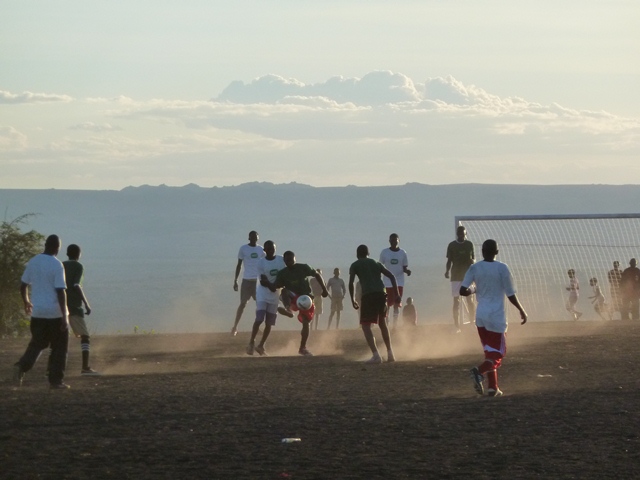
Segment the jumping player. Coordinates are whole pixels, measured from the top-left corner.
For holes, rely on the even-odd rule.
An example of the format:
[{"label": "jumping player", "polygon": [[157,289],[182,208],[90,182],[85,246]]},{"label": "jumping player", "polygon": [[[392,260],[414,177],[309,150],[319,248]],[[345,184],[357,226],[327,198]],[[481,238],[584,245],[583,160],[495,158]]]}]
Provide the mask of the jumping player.
[{"label": "jumping player", "polygon": [[308,277],[315,277],[318,281],[322,289],[321,297],[327,297],[328,293],[322,276],[314,269],[310,265],[297,263],[294,252],[290,251],[286,251],[283,255],[284,262],[286,267],[278,272],[274,282],[271,282],[262,277],[260,283],[273,291],[278,288],[284,287],[290,298],[289,308],[294,311],[298,311],[298,320],[302,323],[301,340],[299,354],[305,356],[313,356],[306,346],[310,332],[310,324],[313,320],[314,316],[314,306],[307,310],[299,310],[297,306],[297,298],[302,295],[308,295],[313,298],[310,287]]},{"label": "jumping player", "polygon": [[478,304],[476,315],[476,325],[483,348],[485,360],[480,366],[471,368],[471,375],[476,392],[482,395],[484,391],[483,381],[486,373],[488,383],[487,395],[495,397],[504,394],[498,387],[498,370],[506,353],[506,339],[507,323],[504,296],[519,310],[523,326],[527,320],[527,314],[518,300],[510,271],[507,265],[495,260],[498,253],[497,241],[489,239],[484,242],[482,246],[483,261],[473,264],[468,270],[461,284],[459,294],[465,297],[476,293]]},{"label": "jumping player", "polygon": [[[387,299],[388,291],[385,287],[381,277],[383,275],[388,278],[392,286],[393,304],[400,304],[401,298],[399,287],[393,274],[381,263],[369,258],[369,251],[367,245],[359,245],[357,249],[357,259],[349,268],[349,292],[353,308],[360,311],[360,323],[367,343],[373,355],[366,363],[379,364],[383,362],[376,345],[376,341],[371,326],[378,323],[387,351],[387,362],[396,361],[392,348],[390,334],[387,323],[388,300]],[[362,291],[361,305],[355,300],[354,282],[357,275]]]},{"label": "jumping player", "polygon": [[[410,276],[412,271],[408,269],[408,259],[406,251],[399,247],[399,237],[397,233],[392,233],[389,238],[390,247],[383,249],[380,255],[380,263],[393,274],[396,280],[400,298],[403,293],[404,279],[404,275]],[[382,280],[387,292],[387,297],[388,307],[393,307],[393,325],[395,328],[398,318],[401,304],[397,303],[395,295],[391,295],[393,288],[392,283],[386,275]]]},{"label": "jumping player", "polygon": [[327,281],[327,289],[330,290],[331,306],[331,311],[329,316],[327,329],[330,329],[334,313],[336,316],[336,329],[339,329],[339,327],[341,316],[341,312],[343,309],[343,302],[346,292],[346,288],[344,280],[340,276],[340,268],[334,268],[334,276]]},{"label": "jumping player", "polygon": [[590,279],[589,283],[593,291],[593,295],[588,297],[592,302],[594,309],[603,320],[607,320],[603,313],[608,311],[609,316],[608,320],[612,320],[611,312],[607,308],[605,301],[605,298],[601,291],[597,278],[594,277]]},{"label": "jumping player", "polygon": [[[453,301],[453,313],[454,323],[457,333],[461,332],[459,316],[460,303],[459,292],[461,282],[468,269],[475,261],[474,244],[465,237],[467,233],[465,226],[458,226],[456,232],[456,239],[448,244],[446,256],[447,260],[445,274],[445,278],[450,278]],[[466,299],[467,307],[471,319],[475,317],[475,305],[471,296]]]},{"label": "jumping player", "polygon": [[569,293],[568,302],[567,300],[566,309],[573,315],[574,321],[579,319],[582,315],[582,313],[576,310],[575,307],[579,297],[579,283],[575,275],[575,269],[569,269],[567,273],[569,278],[569,286],[565,288]]},{"label": "jumping player", "polygon": [[81,250],[78,245],[72,244],[67,247],[67,252],[68,260],[63,262],[65,273],[67,289],[67,304],[69,312],[69,322],[74,334],[80,338],[82,357],[82,363],[81,376],[90,376],[101,375],[96,371],[90,367],[89,359],[90,355],[90,336],[84,316],[90,315],[92,311],[83,289],[82,284],[84,273],[84,267],[79,261],[81,254]]},{"label": "jumping player", "polygon": [[[253,327],[249,345],[247,346],[246,353],[252,356],[256,352],[261,356],[267,355],[265,349],[265,343],[268,338],[272,328],[276,323],[279,299],[279,291],[271,291],[269,288],[259,284],[256,291],[256,318]],[[269,240],[264,243],[265,257],[259,259],[257,270],[260,280],[265,279],[270,282],[274,281],[278,272],[286,267],[283,257],[275,254],[276,250],[276,245],[273,241]],[[263,321],[265,325],[261,340],[257,346],[255,344],[256,337]]]},{"label": "jumping player", "polygon": [[240,303],[237,310],[235,320],[231,332],[233,336],[237,336],[237,327],[246,305],[250,298],[256,299],[256,289],[258,276],[257,271],[258,260],[265,255],[263,248],[257,242],[259,238],[257,231],[251,231],[249,234],[249,243],[241,246],[239,250],[237,266],[236,265],[233,289],[237,292],[239,290],[238,285],[238,279],[242,265],[244,264],[244,269],[242,283],[240,289]]}]

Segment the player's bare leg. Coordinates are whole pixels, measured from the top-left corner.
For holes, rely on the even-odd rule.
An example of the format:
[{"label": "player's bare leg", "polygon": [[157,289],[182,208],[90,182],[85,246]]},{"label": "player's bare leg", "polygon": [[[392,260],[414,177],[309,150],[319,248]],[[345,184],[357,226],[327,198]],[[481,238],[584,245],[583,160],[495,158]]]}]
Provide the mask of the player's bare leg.
[{"label": "player's bare leg", "polygon": [[390,332],[385,318],[381,318],[379,321],[379,326],[383,340],[387,349],[388,354],[387,361],[391,362],[396,361],[392,350]]},{"label": "player's bare leg", "polygon": [[301,341],[299,350],[299,354],[304,355],[310,355],[310,353],[307,349],[306,345],[310,334],[310,326],[311,320],[305,318],[302,320]]},{"label": "player's bare leg", "polygon": [[377,364],[382,363],[382,359],[377,348],[375,337],[372,330],[370,323],[362,323],[361,326],[366,341],[373,355],[366,363]]}]

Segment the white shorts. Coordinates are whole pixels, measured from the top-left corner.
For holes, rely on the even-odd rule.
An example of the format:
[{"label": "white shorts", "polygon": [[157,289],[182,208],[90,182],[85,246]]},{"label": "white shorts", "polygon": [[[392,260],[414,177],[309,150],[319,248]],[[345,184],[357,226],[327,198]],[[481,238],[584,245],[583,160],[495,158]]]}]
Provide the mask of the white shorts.
[{"label": "white shorts", "polygon": [[263,310],[267,312],[268,313],[277,313],[277,311],[278,303],[274,303],[263,301],[257,301],[256,304],[256,311]]},{"label": "white shorts", "polygon": [[462,282],[463,281],[451,281],[451,289],[452,297],[459,297],[460,295],[460,289]]}]

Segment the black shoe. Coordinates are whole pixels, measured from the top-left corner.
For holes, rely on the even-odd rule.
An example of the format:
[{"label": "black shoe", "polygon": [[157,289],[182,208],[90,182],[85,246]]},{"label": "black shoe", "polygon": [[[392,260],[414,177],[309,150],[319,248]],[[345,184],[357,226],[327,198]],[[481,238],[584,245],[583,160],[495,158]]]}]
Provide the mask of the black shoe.
[{"label": "black shoe", "polygon": [[484,391],[483,381],[484,379],[483,375],[479,373],[478,367],[474,367],[470,370],[470,374],[474,384],[474,388],[476,392],[480,395],[483,395]]}]

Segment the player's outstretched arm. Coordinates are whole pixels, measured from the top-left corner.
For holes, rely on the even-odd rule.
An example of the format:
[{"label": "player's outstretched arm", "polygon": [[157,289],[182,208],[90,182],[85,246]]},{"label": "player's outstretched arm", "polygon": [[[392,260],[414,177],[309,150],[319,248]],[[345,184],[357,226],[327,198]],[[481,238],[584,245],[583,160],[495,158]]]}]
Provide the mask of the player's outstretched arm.
[{"label": "player's outstretched arm", "polygon": [[524,325],[527,321],[527,315],[525,311],[521,305],[516,295],[515,294],[508,297],[509,301],[519,310],[522,321],[521,324]]}]

